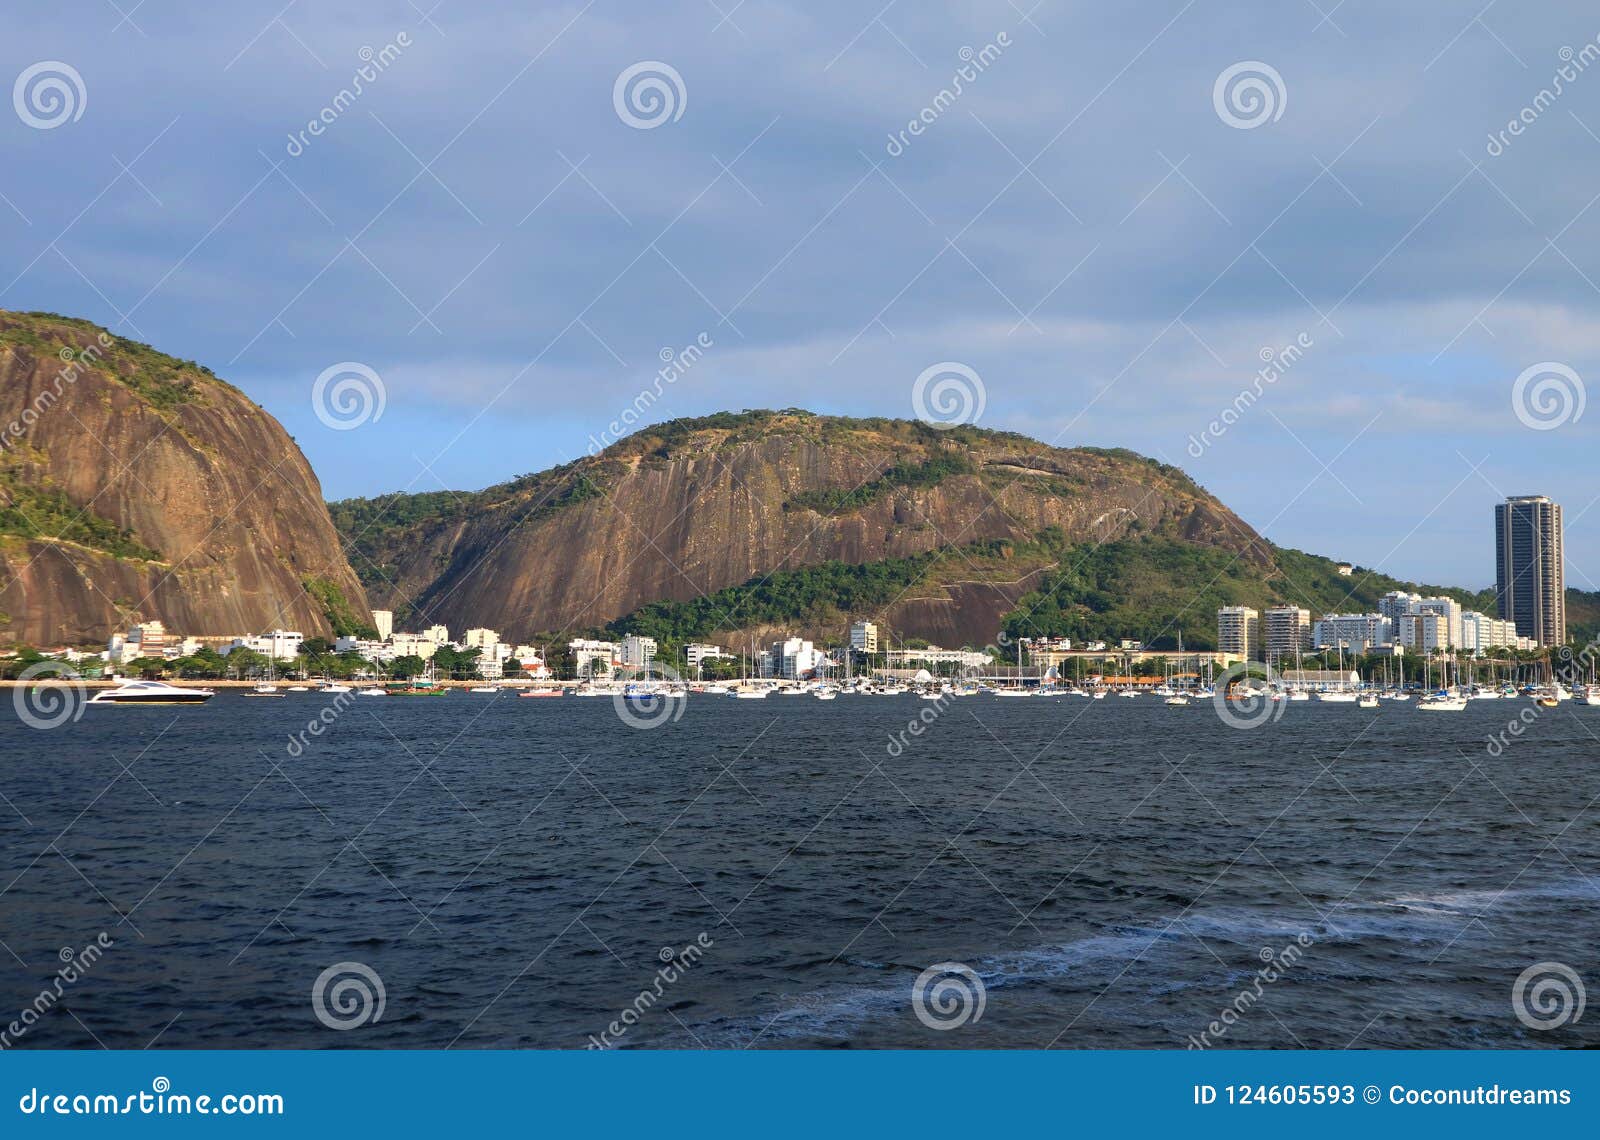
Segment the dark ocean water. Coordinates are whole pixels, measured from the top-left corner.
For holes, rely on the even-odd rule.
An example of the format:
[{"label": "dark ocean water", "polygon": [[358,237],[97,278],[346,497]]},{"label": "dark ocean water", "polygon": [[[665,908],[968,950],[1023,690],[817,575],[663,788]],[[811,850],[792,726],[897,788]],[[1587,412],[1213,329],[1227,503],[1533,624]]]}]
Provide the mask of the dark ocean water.
[{"label": "dark ocean water", "polygon": [[[1600,986],[1600,710],[1563,705],[1493,758],[1484,741],[1530,702],[1476,702],[1462,715],[1294,703],[1279,722],[1244,731],[1225,726],[1209,703],[1170,709],[1155,701],[957,699],[892,757],[889,739],[935,706],[912,698],[691,698],[682,719],[643,731],[624,724],[608,701],[455,695],[356,702],[296,757],[285,745],[331,698],[309,693],[267,702],[224,693],[202,708],[88,709],[78,722],[35,732],[6,711],[0,746],[0,1026],[53,982],[63,947],[81,949],[103,932],[115,943],[25,1034],[26,1047],[581,1047],[650,991],[623,1047],[1183,1047],[1257,978],[1265,956],[1305,947],[1216,1043],[1223,1047],[1568,1047],[1600,1044],[1600,1010],[1552,1031],[1533,1031],[1513,1015],[1512,987],[1526,966],[1555,961]],[[939,962],[966,963],[984,984],[982,1015],[949,1032],[926,1028],[911,1002],[918,973]],[[312,988],[327,967],[355,961],[382,979],[382,1018],[338,1033],[317,1019]],[[708,949],[654,998],[663,947],[680,950],[701,936]]]}]

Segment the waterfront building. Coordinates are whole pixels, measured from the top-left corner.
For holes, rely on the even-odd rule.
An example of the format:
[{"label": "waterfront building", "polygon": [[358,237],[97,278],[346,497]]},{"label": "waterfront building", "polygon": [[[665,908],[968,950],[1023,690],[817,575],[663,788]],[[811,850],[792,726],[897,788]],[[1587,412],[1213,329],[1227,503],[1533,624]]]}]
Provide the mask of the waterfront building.
[{"label": "waterfront building", "polygon": [[1420,611],[1400,617],[1395,624],[1395,638],[1398,644],[1413,652],[1430,653],[1451,648],[1453,644],[1447,618],[1440,613]]},{"label": "waterfront building", "polygon": [[241,648],[256,652],[277,660],[289,660],[299,655],[304,638],[300,632],[276,629],[261,635],[250,635],[233,639],[224,653]]},{"label": "waterfront building", "polygon": [[1231,606],[1218,609],[1218,636],[1217,647],[1219,653],[1245,658],[1253,658],[1259,655],[1261,644],[1261,628],[1259,612],[1253,608],[1241,606]]},{"label": "waterfront building", "polygon": [[436,648],[448,645],[450,641],[447,626],[440,624],[426,628],[420,636],[425,639],[431,641]]},{"label": "waterfront building", "polygon": [[978,651],[945,649],[931,645],[922,649],[891,649],[886,652],[886,665],[890,668],[905,668],[915,665],[938,667],[951,666],[964,670],[985,668],[995,663],[988,653]]},{"label": "waterfront building", "polygon": [[393,612],[389,610],[372,610],[373,625],[379,641],[387,640],[393,633]]},{"label": "waterfront building", "polygon": [[788,679],[801,679],[813,673],[823,666],[826,660],[826,654],[817,650],[812,642],[795,636],[782,641],[773,643],[768,652],[762,656],[761,667],[764,676]]},{"label": "waterfront building", "polygon": [[591,639],[575,639],[568,642],[568,648],[573,657],[576,674],[580,677],[610,677],[613,669],[621,664],[616,643]]},{"label": "waterfront building", "polygon": [[698,677],[703,675],[703,665],[706,660],[728,659],[734,656],[718,645],[705,643],[691,643],[685,647],[687,669]]},{"label": "waterfront building", "polygon": [[1566,643],[1566,629],[1562,508],[1545,496],[1516,496],[1496,506],[1496,595],[1499,618],[1515,623],[1519,635],[1546,646]]},{"label": "waterfront building", "polygon": [[1293,606],[1278,606],[1265,610],[1263,624],[1265,649],[1269,661],[1291,657],[1297,653],[1312,648],[1312,626],[1310,610]]},{"label": "waterfront building", "polygon": [[618,654],[623,668],[639,669],[648,668],[658,652],[657,640],[649,637],[631,635],[621,641]]},{"label": "waterfront building", "polygon": [[1333,649],[1340,648],[1363,653],[1394,642],[1394,622],[1378,613],[1362,614],[1328,614],[1314,624],[1313,631],[1313,646],[1318,649]]},{"label": "waterfront building", "polygon": [[497,631],[485,628],[467,629],[464,635],[464,647],[468,649],[476,648],[482,651],[488,651],[500,644],[500,639]]},{"label": "waterfront building", "polygon": [[859,621],[852,624],[850,631],[850,647],[853,652],[865,655],[876,654],[879,650],[879,629],[876,623],[868,621]]}]

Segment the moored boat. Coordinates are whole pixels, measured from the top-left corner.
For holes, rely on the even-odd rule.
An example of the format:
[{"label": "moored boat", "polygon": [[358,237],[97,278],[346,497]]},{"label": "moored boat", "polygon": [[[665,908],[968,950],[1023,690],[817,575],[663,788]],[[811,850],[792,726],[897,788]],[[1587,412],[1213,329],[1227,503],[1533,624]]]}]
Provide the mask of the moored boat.
[{"label": "moored boat", "polygon": [[214,690],[185,688],[154,680],[123,681],[116,689],[101,690],[85,703],[92,705],[152,705],[197,704],[203,703],[215,695]]}]

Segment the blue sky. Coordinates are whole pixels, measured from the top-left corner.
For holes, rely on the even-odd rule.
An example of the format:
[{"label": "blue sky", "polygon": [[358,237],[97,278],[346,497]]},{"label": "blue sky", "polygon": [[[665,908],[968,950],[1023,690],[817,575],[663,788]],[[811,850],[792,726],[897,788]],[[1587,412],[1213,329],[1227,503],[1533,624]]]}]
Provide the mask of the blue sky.
[{"label": "blue sky", "polygon": [[[40,129],[61,107],[29,103],[26,84],[0,112],[0,306],[78,314],[217,370],[285,422],[334,496],[481,486],[574,457],[652,380],[660,352],[706,338],[713,347],[650,410],[653,419],[764,405],[907,417],[919,373],[955,361],[982,378],[982,423],[1064,445],[1126,446],[1182,466],[1274,540],[1424,580],[1480,586],[1491,581],[1492,504],[1504,494],[1546,492],[1568,505],[1569,582],[1600,585],[1600,510],[1592,465],[1600,412],[1554,403],[1555,429],[1529,428],[1512,403],[1519,374],[1552,363],[1569,396],[1600,371],[1600,21],[1591,5],[1378,2],[894,3],[890,5],[709,0],[540,4],[243,0],[225,5],[19,0],[0,48],[0,75],[9,85],[38,63],[67,64],[68,116]],[[316,377],[346,360],[370,367],[386,393],[382,417],[347,432],[326,427],[311,404]],[[618,112],[617,78],[639,63],[665,79],[666,115],[644,130]],[[1263,351],[1310,345],[1220,436],[1206,429],[1253,382]],[[366,55],[391,45],[387,63],[352,101],[339,100]],[[1265,105],[1235,104],[1217,79],[1239,63]],[[991,48],[954,100],[940,99],[968,54]],[[1548,99],[1566,48],[1570,78]],[[290,140],[320,115],[324,133]],[[923,133],[889,141],[917,117]]]}]

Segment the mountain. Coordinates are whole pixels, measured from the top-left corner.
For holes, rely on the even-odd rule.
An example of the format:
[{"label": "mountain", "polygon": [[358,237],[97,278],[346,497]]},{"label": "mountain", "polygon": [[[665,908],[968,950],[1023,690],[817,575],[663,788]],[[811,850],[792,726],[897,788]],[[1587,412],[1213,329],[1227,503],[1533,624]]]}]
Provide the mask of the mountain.
[{"label": "mountain", "polygon": [[[794,606],[810,606],[810,621],[838,620],[870,610],[901,633],[947,644],[988,641],[1008,613],[1074,545],[1145,540],[1216,552],[1261,578],[1273,572],[1273,549],[1243,521],[1177,469],[1125,451],[1051,447],[1020,435],[965,427],[942,431],[915,421],[839,418],[790,410],[729,413],[649,427],[592,456],[476,493],[404,495],[336,502],[330,508],[373,603],[398,610],[411,624],[488,625],[513,638],[596,628],[658,603],[702,605],[706,595],[783,575],[810,576],[812,597],[772,612],[774,622],[792,622]],[[840,595],[847,582],[817,578],[818,568],[834,563],[856,567],[879,588]],[[753,615],[726,614],[726,629],[766,629]]]},{"label": "mountain", "polygon": [[280,627],[324,634],[369,623],[366,596],[340,548],[314,473],[294,442],[269,414],[208,370],[111,334],[89,322],[47,314],[0,311],[0,639],[38,645],[97,643],[137,618],[162,620],[170,630],[190,634],[238,634]]}]

